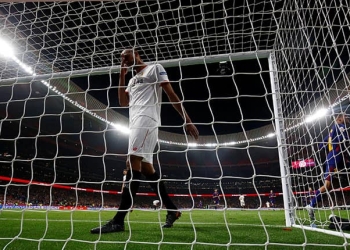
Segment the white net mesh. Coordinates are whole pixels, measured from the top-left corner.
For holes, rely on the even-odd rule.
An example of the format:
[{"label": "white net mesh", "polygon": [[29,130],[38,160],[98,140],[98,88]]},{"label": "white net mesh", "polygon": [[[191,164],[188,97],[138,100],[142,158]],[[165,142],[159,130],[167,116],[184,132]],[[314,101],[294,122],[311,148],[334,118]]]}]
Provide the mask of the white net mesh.
[{"label": "white net mesh", "polygon": [[[342,238],[329,236],[319,239],[317,233],[303,230],[312,223],[320,229],[328,227],[330,213],[348,219],[347,207],[348,167],[339,167],[340,173],[336,178],[340,185],[326,192],[314,210],[316,220],[311,220],[303,207],[310,202],[309,187],[315,191],[324,184],[326,154],[316,147],[333,123],[332,114],[348,111],[348,4],[341,1],[317,1],[309,5],[295,1],[245,1],[241,3],[229,1],[158,1],[0,3],[0,52],[10,54],[2,39],[14,47],[14,52],[0,61],[1,168],[0,181],[0,221],[0,249],[97,249],[102,247],[132,249],[268,249],[316,247],[324,249],[347,248],[347,235],[339,233]],[[169,232],[161,228],[165,215],[164,209],[150,206],[156,198],[150,191],[147,182],[142,182],[132,213],[126,218],[126,231],[117,236],[90,236],[89,229],[113,217],[120,201],[120,191],[127,150],[127,112],[119,106],[117,100],[120,53],[126,48],[137,48],[146,63],[159,62],[165,66],[175,91],[202,134],[196,143],[184,135],[183,122],[165,99],[162,109],[163,122],[159,136],[159,145],[154,156],[155,167],[167,184],[169,192],[184,215]],[[220,205],[213,204],[212,193],[215,187],[221,193]],[[312,115],[321,108],[327,109],[326,119]],[[237,199],[244,193],[245,206]],[[284,228],[295,223],[300,229]],[[342,158],[348,150],[346,146],[341,151]],[[267,59],[271,51],[276,55]],[[69,210],[55,213],[51,210]],[[294,169],[291,162],[298,162]]]},{"label": "white net mesh", "polygon": [[[289,2],[286,6],[280,19],[279,30],[276,41],[276,52],[279,69],[279,77],[283,115],[285,122],[288,159],[290,164],[294,163],[291,173],[292,191],[295,192],[296,204],[299,208],[310,204],[318,189],[325,185],[325,175],[327,175],[327,166],[335,165],[339,172],[332,177],[332,183],[328,190],[321,196],[315,208],[316,222],[323,227],[328,228],[328,216],[333,213],[344,218],[348,218],[348,213],[340,210],[347,210],[348,202],[348,188],[349,184],[347,163],[348,153],[347,143],[336,143],[337,138],[341,138],[340,132],[333,134],[332,145],[340,148],[335,154],[337,159],[334,164],[332,157],[326,156],[329,152],[328,144],[328,138],[334,131],[335,118],[341,113],[348,114],[349,102],[348,90],[349,80],[349,49],[348,8],[339,1],[316,1],[309,5],[298,2]],[[303,223],[307,225],[311,223],[308,215],[298,211],[297,216],[297,223]],[[344,133],[347,134],[347,124]]]},{"label": "white net mesh", "polygon": [[[1,4],[2,23],[6,24],[1,30],[1,34],[15,45],[17,58],[22,58],[22,62],[34,67],[34,71],[41,74],[48,73],[105,67],[109,67],[120,64],[120,53],[125,48],[137,47],[141,48],[146,61],[157,61],[183,58],[198,57],[241,52],[271,49],[275,40],[276,23],[272,16],[273,7],[280,5],[279,1],[272,5],[263,1],[251,4],[235,5],[228,1],[214,1],[205,3],[200,1],[119,1],[109,2],[27,3]],[[7,65],[3,78],[21,76],[23,72],[19,72],[16,65]]]}]

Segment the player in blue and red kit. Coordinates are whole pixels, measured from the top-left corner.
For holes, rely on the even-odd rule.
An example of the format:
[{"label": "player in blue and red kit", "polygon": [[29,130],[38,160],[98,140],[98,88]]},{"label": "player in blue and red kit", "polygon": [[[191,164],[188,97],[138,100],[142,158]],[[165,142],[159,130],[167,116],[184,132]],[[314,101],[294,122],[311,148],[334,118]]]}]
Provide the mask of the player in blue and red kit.
[{"label": "player in blue and red kit", "polygon": [[341,113],[335,118],[336,122],[332,127],[328,135],[324,138],[323,142],[319,146],[320,149],[327,148],[327,152],[328,152],[326,160],[326,170],[324,174],[324,185],[317,190],[309,205],[305,208],[308,210],[311,221],[315,219],[313,209],[321,199],[321,194],[331,189],[332,179],[332,175],[339,170],[337,170],[337,166],[344,164],[344,159],[342,151],[343,144],[348,138],[348,134],[346,129],[346,125],[349,121],[345,114]]},{"label": "player in blue and red kit", "polygon": [[315,196],[315,191],[310,187],[309,186],[309,190],[307,194],[307,198],[306,196],[307,200],[306,202],[308,205]]},{"label": "player in blue and red kit", "polygon": [[218,191],[218,189],[214,189],[213,195],[212,195],[214,206],[215,204],[215,209],[217,209],[218,204],[219,206],[220,200],[220,195]]},{"label": "player in blue and red kit", "polygon": [[269,198],[271,207],[274,208],[275,206],[275,200],[276,196],[274,192],[272,191],[274,190],[270,190]]}]

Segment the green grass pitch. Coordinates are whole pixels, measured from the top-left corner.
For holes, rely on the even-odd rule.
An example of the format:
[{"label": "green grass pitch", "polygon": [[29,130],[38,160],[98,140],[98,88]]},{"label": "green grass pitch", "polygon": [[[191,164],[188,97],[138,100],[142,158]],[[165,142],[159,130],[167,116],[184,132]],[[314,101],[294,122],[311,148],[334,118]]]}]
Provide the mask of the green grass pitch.
[{"label": "green grass pitch", "polygon": [[13,250],[29,250],[33,249],[54,250],[58,249],[75,250],[106,250],[110,249],[155,250],[205,249],[210,250],[223,249],[242,250],[259,249],[289,250],[296,249],[320,249],[324,250],[333,249],[347,249],[345,238],[294,228],[286,230],[284,222],[284,211],[266,211],[251,210],[247,211],[233,210],[205,210],[183,211],[182,217],[175,223],[173,228],[162,229],[160,225],[164,224],[166,212],[153,210],[145,211],[136,210],[129,214],[126,224],[126,231],[122,232],[100,235],[92,235],[88,230],[114,217],[115,211],[66,211],[0,210],[0,249]]}]

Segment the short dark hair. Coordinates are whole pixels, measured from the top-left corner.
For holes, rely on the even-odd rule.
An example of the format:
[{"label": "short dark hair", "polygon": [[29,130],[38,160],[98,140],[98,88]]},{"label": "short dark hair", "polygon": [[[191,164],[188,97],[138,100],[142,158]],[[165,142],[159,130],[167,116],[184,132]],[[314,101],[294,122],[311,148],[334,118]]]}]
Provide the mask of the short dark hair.
[{"label": "short dark hair", "polygon": [[137,49],[138,48],[128,48],[126,49],[125,49],[121,52],[124,53],[131,53],[139,55],[139,53]]}]

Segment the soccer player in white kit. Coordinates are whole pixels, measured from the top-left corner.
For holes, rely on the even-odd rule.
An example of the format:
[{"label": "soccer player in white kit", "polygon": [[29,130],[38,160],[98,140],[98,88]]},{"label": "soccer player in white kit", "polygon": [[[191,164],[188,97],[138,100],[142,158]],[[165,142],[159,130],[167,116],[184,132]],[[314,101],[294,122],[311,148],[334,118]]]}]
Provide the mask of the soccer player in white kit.
[{"label": "soccer player in white kit", "polygon": [[[162,93],[163,88],[173,106],[178,112],[184,120],[187,133],[196,139],[198,139],[199,134],[197,129],[186,112],[170,83],[166,72],[162,65],[158,64],[146,65],[142,60],[138,52],[132,49],[125,49],[121,55],[121,70],[119,80],[118,96],[120,105],[124,107],[129,106],[129,126],[130,130],[127,165],[128,172],[121,199],[121,203],[117,213],[113,219],[101,227],[91,229],[91,233],[106,233],[124,231],[124,220],[127,213],[130,209],[137,191],[139,187],[141,174],[145,176],[153,190],[156,192],[162,203],[168,210],[166,218],[166,223],[162,226],[166,228],[172,227],[174,222],[181,216],[181,214],[171,200],[166,191],[164,183],[156,172],[153,166],[153,152],[157,143],[158,135],[158,128],[161,124],[160,116]],[[130,79],[127,88],[125,85],[125,76],[129,67],[131,67],[136,71],[136,75]]]},{"label": "soccer player in white kit", "polygon": [[159,206],[160,208],[160,201],[158,200],[154,200],[153,203],[153,207],[155,211]]},{"label": "soccer player in white kit", "polygon": [[239,197],[240,204],[241,208],[245,208],[245,198],[243,194],[242,193]]},{"label": "soccer player in white kit", "polygon": [[127,169],[124,169],[123,172],[123,180],[122,184],[121,193],[123,192],[124,186],[126,183],[127,173]]}]

